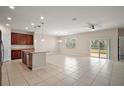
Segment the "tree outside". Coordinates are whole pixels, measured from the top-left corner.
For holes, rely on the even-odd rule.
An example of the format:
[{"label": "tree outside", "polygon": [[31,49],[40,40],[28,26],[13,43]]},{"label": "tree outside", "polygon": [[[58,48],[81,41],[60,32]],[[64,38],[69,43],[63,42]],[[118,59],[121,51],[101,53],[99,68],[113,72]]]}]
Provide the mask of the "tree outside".
[{"label": "tree outside", "polygon": [[99,57],[99,53],[100,53],[100,57],[106,58],[107,56],[107,50],[108,52],[107,48],[108,44],[107,46],[106,40],[91,40],[91,47],[90,52],[91,50],[91,56],[98,57]]}]

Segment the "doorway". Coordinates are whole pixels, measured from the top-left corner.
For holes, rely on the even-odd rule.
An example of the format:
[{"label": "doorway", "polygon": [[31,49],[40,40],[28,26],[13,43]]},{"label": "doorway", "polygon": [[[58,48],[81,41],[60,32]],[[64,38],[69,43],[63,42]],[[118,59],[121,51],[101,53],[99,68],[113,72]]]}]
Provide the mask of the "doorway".
[{"label": "doorway", "polygon": [[118,45],[119,46],[118,49],[119,55],[118,53],[119,58],[117,58],[121,61],[123,61],[124,59],[124,36],[119,36]]},{"label": "doorway", "polygon": [[93,57],[102,58],[109,59],[109,40],[91,40],[90,43],[90,56]]}]

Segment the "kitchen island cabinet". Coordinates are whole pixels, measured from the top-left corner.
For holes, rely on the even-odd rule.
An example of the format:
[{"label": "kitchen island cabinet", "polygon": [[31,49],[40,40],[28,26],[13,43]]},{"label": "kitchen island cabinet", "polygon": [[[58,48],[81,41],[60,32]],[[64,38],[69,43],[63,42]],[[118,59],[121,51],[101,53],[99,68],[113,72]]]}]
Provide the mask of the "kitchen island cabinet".
[{"label": "kitchen island cabinet", "polygon": [[48,52],[44,51],[40,51],[30,50],[23,50],[22,57],[22,62],[29,68],[33,70],[44,68],[46,65],[46,53]]}]

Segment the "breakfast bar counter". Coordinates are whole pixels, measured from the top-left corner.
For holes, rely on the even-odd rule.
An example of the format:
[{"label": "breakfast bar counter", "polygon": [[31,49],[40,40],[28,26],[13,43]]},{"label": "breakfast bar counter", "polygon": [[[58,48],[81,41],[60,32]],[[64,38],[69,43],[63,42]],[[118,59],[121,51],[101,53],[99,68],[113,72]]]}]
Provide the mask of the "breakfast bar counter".
[{"label": "breakfast bar counter", "polygon": [[40,69],[44,67],[45,67],[46,63],[46,53],[48,53],[48,51],[43,51],[29,50],[23,50],[22,53],[22,62],[27,65],[27,67],[33,70]]}]

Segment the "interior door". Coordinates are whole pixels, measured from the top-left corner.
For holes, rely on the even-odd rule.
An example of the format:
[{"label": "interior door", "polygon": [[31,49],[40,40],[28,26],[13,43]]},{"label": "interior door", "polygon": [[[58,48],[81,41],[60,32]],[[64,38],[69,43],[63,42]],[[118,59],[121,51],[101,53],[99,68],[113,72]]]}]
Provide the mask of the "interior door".
[{"label": "interior door", "polygon": [[124,37],[122,36],[120,36],[119,39],[119,60],[124,60]]}]

